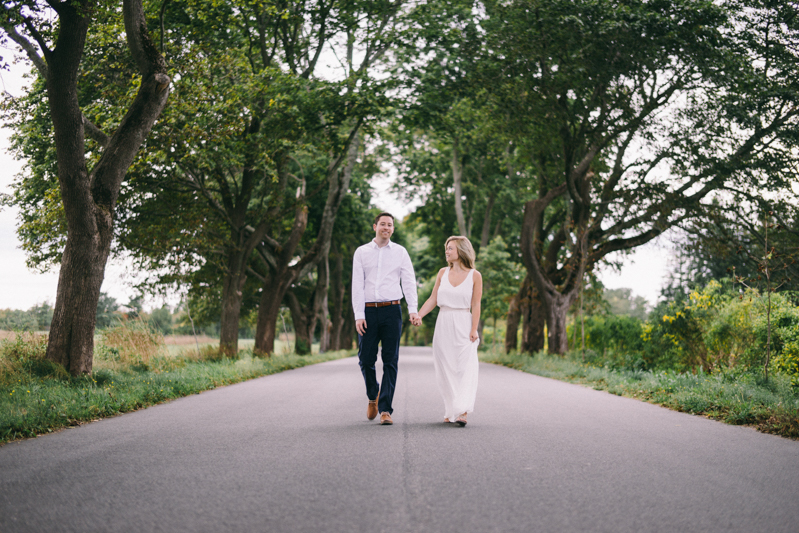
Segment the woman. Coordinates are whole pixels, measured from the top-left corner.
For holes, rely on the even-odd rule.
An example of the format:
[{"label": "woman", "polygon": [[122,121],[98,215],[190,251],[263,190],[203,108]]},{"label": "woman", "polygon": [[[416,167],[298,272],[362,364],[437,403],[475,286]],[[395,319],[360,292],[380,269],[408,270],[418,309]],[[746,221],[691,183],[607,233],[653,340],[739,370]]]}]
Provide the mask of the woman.
[{"label": "woman", "polygon": [[466,237],[452,236],[446,241],[445,254],[449,266],[439,271],[432,294],[419,311],[419,317],[423,319],[437,304],[440,308],[436,323],[433,341],[434,365],[437,382],[445,404],[445,423],[455,422],[461,426],[466,426],[467,414],[473,411],[477,387],[478,367],[477,349],[479,344],[477,330],[480,317],[480,303],[482,292],[482,275],[474,269],[475,253],[470,241]]}]

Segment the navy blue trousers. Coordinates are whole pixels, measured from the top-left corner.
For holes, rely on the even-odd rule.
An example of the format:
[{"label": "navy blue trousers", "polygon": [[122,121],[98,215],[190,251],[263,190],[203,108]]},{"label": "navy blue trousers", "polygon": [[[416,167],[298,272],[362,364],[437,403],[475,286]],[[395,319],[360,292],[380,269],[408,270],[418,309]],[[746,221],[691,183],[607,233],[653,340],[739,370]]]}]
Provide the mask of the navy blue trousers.
[{"label": "navy blue trousers", "polygon": [[[384,412],[393,413],[392,403],[396,383],[398,364],[398,353],[402,329],[402,315],[401,306],[397,304],[383,307],[365,307],[366,330],[364,335],[359,335],[359,364],[365,381],[367,396],[370,401],[376,399],[379,389],[378,412]],[[383,367],[383,373],[381,383],[378,388],[375,366],[378,350],[378,344],[382,345],[381,356]]]}]

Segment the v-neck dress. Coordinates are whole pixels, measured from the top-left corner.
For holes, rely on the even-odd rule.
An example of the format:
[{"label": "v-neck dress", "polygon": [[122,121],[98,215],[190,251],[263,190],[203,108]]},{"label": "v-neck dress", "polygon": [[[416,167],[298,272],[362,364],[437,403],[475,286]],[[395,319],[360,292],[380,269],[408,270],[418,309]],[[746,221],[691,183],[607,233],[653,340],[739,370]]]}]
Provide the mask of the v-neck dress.
[{"label": "v-neck dress", "polygon": [[477,353],[479,339],[473,342],[469,339],[472,322],[472,315],[470,311],[473,289],[473,279],[474,269],[470,270],[464,281],[457,286],[453,286],[449,280],[450,268],[447,268],[438,289],[437,300],[440,311],[437,318],[433,339],[434,366],[437,383],[445,404],[445,417],[454,422],[458,415],[473,412],[477,390],[479,362]]}]

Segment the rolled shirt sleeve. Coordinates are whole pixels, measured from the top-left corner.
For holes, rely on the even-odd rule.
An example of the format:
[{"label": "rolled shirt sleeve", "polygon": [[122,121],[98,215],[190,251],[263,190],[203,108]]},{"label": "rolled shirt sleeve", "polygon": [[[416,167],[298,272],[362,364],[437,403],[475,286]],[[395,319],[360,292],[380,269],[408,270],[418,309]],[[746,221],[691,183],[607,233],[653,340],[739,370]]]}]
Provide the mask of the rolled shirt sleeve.
[{"label": "rolled shirt sleeve", "polygon": [[407,304],[409,314],[413,314],[418,312],[418,304],[417,287],[415,274],[410,257],[406,249],[403,248],[403,260],[400,274],[402,290]]},{"label": "rolled shirt sleeve", "polygon": [[356,250],[353,258],[352,277],[352,281],[351,285],[352,291],[351,299],[355,320],[361,320],[365,319],[365,279],[362,258],[362,248]]}]

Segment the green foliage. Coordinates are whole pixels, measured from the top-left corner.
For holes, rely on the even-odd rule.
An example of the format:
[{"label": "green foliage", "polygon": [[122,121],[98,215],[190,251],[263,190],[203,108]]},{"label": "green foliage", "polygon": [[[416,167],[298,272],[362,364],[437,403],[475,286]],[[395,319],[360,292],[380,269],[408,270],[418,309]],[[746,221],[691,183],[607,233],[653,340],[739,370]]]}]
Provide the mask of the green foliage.
[{"label": "green foliage", "polygon": [[589,350],[586,356],[587,360],[612,369],[620,369],[635,370],[649,368],[649,362],[642,357],[644,351],[643,330],[643,323],[637,318],[627,316],[608,315],[588,317],[585,322],[586,334],[586,346]]},{"label": "green foliage", "polygon": [[511,254],[507,252],[507,245],[501,236],[496,236],[480,253],[475,267],[481,272],[483,280],[483,295],[481,305],[481,314],[484,319],[492,318],[496,319],[507,314],[510,301],[518,290],[523,278],[523,269],[521,265],[511,260]]},{"label": "green foliage", "polygon": [[150,327],[154,330],[159,332],[164,335],[169,335],[173,329],[173,316],[170,309],[167,307],[161,307],[161,308],[153,310],[150,314],[148,321]]},{"label": "green foliage", "polygon": [[11,331],[35,331],[39,329],[38,325],[38,321],[35,315],[27,311],[4,309],[0,311],[0,329]]},{"label": "green foliage", "polygon": [[112,325],[117,319],[116,311],[118,310],[119,306],[114,298],[103,292],[101,292],[99,297],[96,316],[96,329],[103,329]]},{"label": "green foliage", "polygon": [[[693,291],[684,302],[672,302],[665,311],[653,316],[653,322],[646,332],[652,345],[650,350],[671,354],[675,368],[712,371],[736,367],[755,370],[764,363],[767,343],[767,296],[754,290],[738,293],[718,282],[712,281],[700,291]],[[770,350],[779,357],[799,331],[799,310],[785,295],[771,294],[772,345]],[[791,355],[787,355],[780,361],[789,361]],[[781,364],[786,370],[791,365]]]},{"label": "green foliage", "polygon": [[[736,373],[741,374],[760,372],[764,363],[768,338],[767,325],[768,296],[751,289],[741,292],[735,289],[727,279],[721,283],[713,280],[700,290],[691,292],[686,298],[661,304],[651,314],[649,323],[624,315],[594,315],[586,318],[586,361],[594,366],[631,370],[668,370],[682,372]],[[768,367],[787,377],[796,385],[799,381],[799,310],[786,294],[771,294],[771,350],[775,357]]]},{"label": "green foliage", "polygon": [[53,308],[47,302],[43,302],[32,307],[26,311],[9,309],[0,309],[0,330],[13,331],[44,331],[49,329],[53,314]]},{"label": "green foliage", "polygon": [[100,341],[98,346],[96,358],[110,362],[114,366],[146,366],[150,360],[162,351],[163,343],[163,336],[160,331],[154,330],[146,321],[139,319],[124,321],[114,326],[103,329],[100,333]]},{"label": "green foliage", "polygon": [[792,386],[799,389],[799,344],[794,339],[786,343],[783,349],[773,360],[772,364],[777,373],[785,375],[789,377]]},{"label": "green foliage", "polygon": [[604,298],[607,302],[609,306],[609,312],[615,315],[622,315],[636,318],[642,321],[647,319],[649,304],[645,298],[641,296],[633,296],[631,288],[621,288],[617,289],[604,289]]},{"label": "green foliage", "polygon": [[47,360],[45,356],[47,344],[47,336],[30,333],[18,333],[13,338],[0,341],[0,384],[12,384],[23,379],[56,377],[61,378],[69,376],[64,368]]},{"label": "green foliage", "polygon": [[311,346],[309,346],[306,340],[301,338],[297,338],[295,342],[295,350],[294,350],[297,355],[309,355],[311,352]]}]

